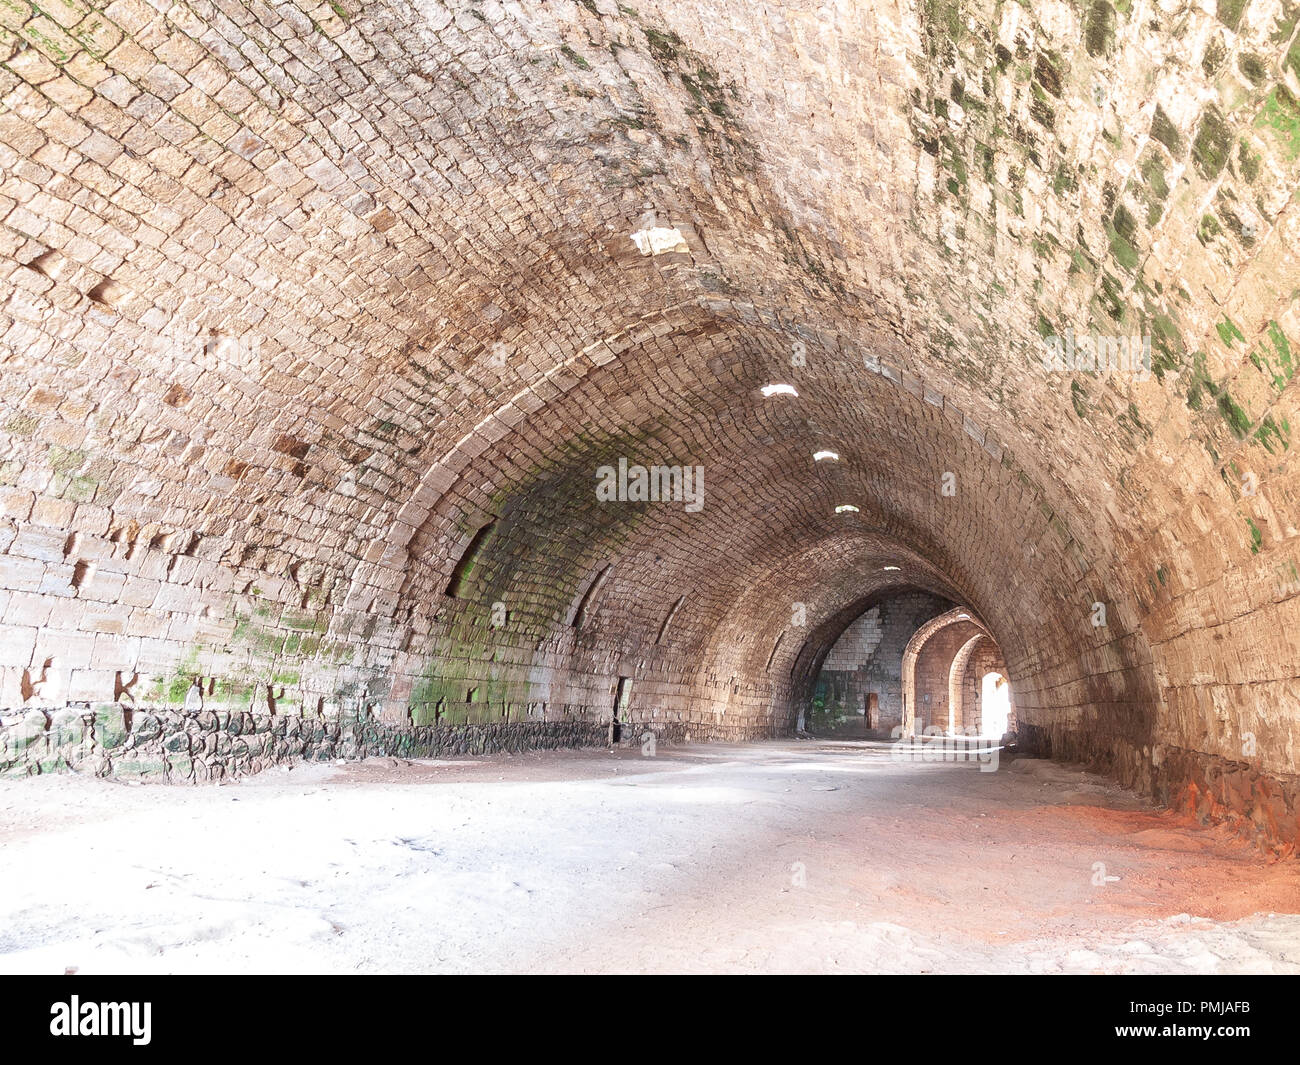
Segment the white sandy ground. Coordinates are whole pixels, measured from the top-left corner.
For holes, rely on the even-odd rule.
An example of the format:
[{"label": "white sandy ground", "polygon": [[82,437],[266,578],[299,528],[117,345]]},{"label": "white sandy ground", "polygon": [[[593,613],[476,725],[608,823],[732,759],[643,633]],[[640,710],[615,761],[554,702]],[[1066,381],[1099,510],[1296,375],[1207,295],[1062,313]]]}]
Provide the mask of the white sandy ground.
[{"label": "white sandy ground", "polygon": [[[896,763],[881,744],[792,741],[736,746],[660,747],[654,759],[632,751],[579,751],[443,762],[372,759],[364,763],[274,770],[238,784],[197,788],[135,785],[68,776],[0,782],[0,973],[555,972],[1026,972],[1183,973],[1300,972],[1300,861],[1269,862],[1223,832],[1182,821],[1081,770],[1030,759],[1007,760],[995,774],[971,766]],[[1095,886],[1097,862],[1113,880]]]}]

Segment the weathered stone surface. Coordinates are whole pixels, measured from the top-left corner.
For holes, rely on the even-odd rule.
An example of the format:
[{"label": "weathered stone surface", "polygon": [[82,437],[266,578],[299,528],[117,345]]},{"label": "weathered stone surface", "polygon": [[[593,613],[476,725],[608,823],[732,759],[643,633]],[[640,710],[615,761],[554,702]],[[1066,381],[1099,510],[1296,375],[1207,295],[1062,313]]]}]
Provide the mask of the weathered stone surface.
[{"label": "weathered stone surface", "polygon": [[[546,722],[501,723],[484,726],[423,726],[405,728],[378,724],[316,723],[300,740],[275,742],[270,733],[297,723],[246,715],[244,722],[261,733],[255,738],[233,737],[223,731],[215,734],[215,743],[206,743],[197,719],[171,710],[134,714],[132,732],[121,734],[95,720],[87,733],[51,733],[36,724],[37,714],[0,732],[0,776],[22,776],[62,770],[87,771],[102,776],[130,776],[184,783],[236,778],[261,771],[271,765],[388,755],[416,758],[565,748],[605,744],[609,736],[606,724]],[[687,742],[687,726],[639,727],[624,742],[636,743],[650,730],[662,741]],[[697,732],[693,739],[718,738],[706,728]],[[94,738],[88,743],[85,736],[110,738],[111,748]]]},{"label": "weathered stone surface", "polygon": [[[158,751],[132,755],[126,720],[96,708],[87,767],[161,764],[168,735],[191,731],[192,777],[238,771],[273,718],[303,718],[302,758],[371,746],[311,721],[378,721],[384,747],[427,727],[464,748],[601,731],[628,677],[626,719],[703,738],[787,735],[839,633],[885,591],[918,591],[973,607],[1006,658],[1018,720],[1042,740],[1152,789],[1178,772],[1222,807],[1242,790],[1195,776],[1194,765],[1239,762],[1284,788],[1300,750],[1300,582],[1295,461],[1300,223],[1300,70],[1292,5],[1260,0],[1221,18],[1212,4],[946,0],[941,3],[410,3],[406,1],[58,5],[59,21],[19,0],[0,7],[0,678],[5,758],[53,765],[45,721],[11,723],[24,710],[135,705],[159,717]],[[596,501],[597,470],[618,462],[703,468],[704,504]],[[1146,340],[1150,372],[1045,365],[1051,339]],[[1157,766],[1153,750],[1191,752]]]}]

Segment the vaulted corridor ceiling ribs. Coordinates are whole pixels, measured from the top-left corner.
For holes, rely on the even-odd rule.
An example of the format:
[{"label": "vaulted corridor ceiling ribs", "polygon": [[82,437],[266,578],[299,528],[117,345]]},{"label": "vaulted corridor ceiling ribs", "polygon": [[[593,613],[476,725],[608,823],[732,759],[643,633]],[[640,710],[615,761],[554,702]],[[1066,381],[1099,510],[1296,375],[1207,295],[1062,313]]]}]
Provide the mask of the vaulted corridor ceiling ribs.
[{"label": "vaulted corridor ceiling ribs", "polygon": [[[1300,168],[1300,6],[1279,0],[1180,2],[671,3],[195,2],[0,2],[0,420],[5,446],[0,473],[0,705],[29,742],[32,707],[56,730],[126,706],[184,731],[170,708],[391,726],[478,725],[490,746],[530,745],[604,734],[619,676],[630,678],[629,716],[672,735],[739,739],[789,733],[829,648],[849,623],[892,590],[921,590],[974,610],[1006,658],[1023,745],[1094,762],[1164,798],[1239,817],[1263,838],[1293,842],[1300,810],[1300,610],[1292,433],[1300,235],[1293,200]],[[627,465],[700,467],[704,503],[597,501],[599,469]],[[1135,339],[1150,372],[1049,368],[1051,338]],[[167,755],[168,774],[203,778],[215,754],[185,741]]]}]

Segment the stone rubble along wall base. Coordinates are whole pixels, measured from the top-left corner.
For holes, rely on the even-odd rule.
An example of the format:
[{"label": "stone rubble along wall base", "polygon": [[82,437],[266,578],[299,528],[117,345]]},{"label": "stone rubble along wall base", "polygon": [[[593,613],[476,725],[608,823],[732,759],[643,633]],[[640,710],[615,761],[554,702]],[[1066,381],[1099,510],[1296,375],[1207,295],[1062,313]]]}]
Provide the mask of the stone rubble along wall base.
[{"label": "stone rubble along wall base", "polygon": [[1107,741],[1098,734],[1082,735],[1074,731],[1021,723],[1018,729],[1018,746],[1023,753],[1063,761],[1082,763],[1176,811],[1193,816],[1202,824],[1222,824],[1268,853],[1283,857],[1294,856],[1300,848],[1300,776],[1270,775],[1247,763],[1166,744],[1159,745],[1154,751],[1122,740]]},{"label": "stone rubble along wall base", "polygon": [[[89,772],[102,777],[148,778],[174,783],[202,783],[240,778],[279,765],[381,756],[421,758],[603,746],[609,743],[608,722],[579,721],[400,726],[371,721],[343,721],[293,716],[221,711],[136,710],[128,717],[119,709],[34,710],[0,726],[0,777],[25,777],[60,772]],[[775,737],[778,730],[685,722],[659,723],[624,722],[621,745],[638,745],[648,730],[658,742],[733,741]]]}]

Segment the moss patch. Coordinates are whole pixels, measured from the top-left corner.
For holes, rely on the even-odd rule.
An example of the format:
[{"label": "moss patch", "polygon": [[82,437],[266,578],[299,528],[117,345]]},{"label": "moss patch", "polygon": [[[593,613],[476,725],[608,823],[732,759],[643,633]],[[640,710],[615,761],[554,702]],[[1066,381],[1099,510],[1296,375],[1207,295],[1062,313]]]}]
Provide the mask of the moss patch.
[{"label": "moss patch", "polygon": [[1153,138],[1163,144],[1176,159],[1182,153],[1182,137],[1178,130],[1161,107],[1157,105],[1153,116],[1150,133]]},{"label": "moss patch", "polygon": [[1218,395],[1219,389],[1209,376],[1206,365],[1206,358],[1204,352],[1197,352],[1193,357],[1186,403],[1192,410],[1200,412],[1203,408],[1206,393],[1212,398]]},{"label": "moss patch", "polygon": [[1216,15],[1223,24],[1232,30],[1236,30],[1240,22],[1247,0],[1218,0],[1216,7]]},{"label": "moss patch", "polygon": [[564,45],[560,50],[562,55],[575,65],[584,70],[591,69],[590,63],[570,46]]},{"label": "moss patch", "polygon": [[1257,554],[1262,545],[1262,533],[1251,518],[1246,518],[1246,523],[1249,529],[1251,552]]},{"label": "moss patch", "polygon": [[1094,0],[1088,11],[1085,22],[1085,42],[1088,53],[1095,57],[1109,56],[1114,48],[1116,28],[1116,10],[1107,0]]},{"label": "moss patch", "polygon": [[1262,109],[1255,122],[1256,127],[1269,130],[1276,136],[1287,159],[1292,160],[1300,155],[1300,105],[1285,87],[1279,83],[1270,92],[1266,98]]},{"label": "moss patch", "polygon": [[1225,390],[1218,395],[1217,402],[1218,408],[1234,435],[1240,439],[1245,437],[1249,430],[1251,422],[1244,409],[1232,399],[1230,393]]},{"label": "moss patch", "polygon": [[1235,340],[1245,341],[1244,335],[1240,330],[1231,320],[1225,317],[1223,321],[1216,324],[1216,330],[1221,340],[1227,347],[1231,348]]},{"label": "moss patch", "polygon": [[1278,454],[1289,449],[1289,441],[1290,431],[1289,422],[1283,417],[1279,423],[1269,414],[1263,419],[1255,431],[1254,438],[1271,454]]},{"label": "moss patch", "polygon": [[1231,131],[1223,116],[1215,106],[1209,106],[1204,113],[1192,144],[1192,158],[1198,172],[1208,180],[1218,176],[1226,164],[1233,140]]},{"label": "moss patch", "polygon": [[1088,412],[1087,393],[1079,381],[1075,380],[1071,382],[1071,399],[1074,410],[1077,416],[1081,418],[1085,418]]}]

